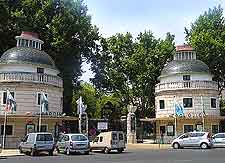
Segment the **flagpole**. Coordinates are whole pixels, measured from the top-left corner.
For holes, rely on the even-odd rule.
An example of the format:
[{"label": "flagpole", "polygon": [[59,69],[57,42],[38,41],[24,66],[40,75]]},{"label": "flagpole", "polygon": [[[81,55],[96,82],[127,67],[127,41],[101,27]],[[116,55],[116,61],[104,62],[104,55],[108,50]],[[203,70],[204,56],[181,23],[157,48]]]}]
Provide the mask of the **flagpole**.
[{"label": "flagpole", "polygon": [[176,132],[177,126],[176,128],[177,124],[177,119],[176,112],[175,99],[175,95],[174,98],[174,113],[175,119],[174,117],[175,122],[174,123],[175,137],[177,136],[177,130]]},{"label": "flagpole", "polygon": [[40,94],[40,109],[39,122],[39,132],[41,132],[41,120],[42,106],[41,101],[42,91]]},{"label": "flagpole", "polygon": [[5,149],[5,144],[6,130],[6,125],[7,115],[7,111],[5,109],[5,113],[4,126],[3,134],[3,138],[2,142],[3,140],[2,144],[3,144],[2,148]]},{"label": "flagpole", "polygon": [[204,119],[204,105],[202,96],[201,96],[202,110],[202,127],[204,132],[204,125],[205,127],[204,122],[205,124]]}]

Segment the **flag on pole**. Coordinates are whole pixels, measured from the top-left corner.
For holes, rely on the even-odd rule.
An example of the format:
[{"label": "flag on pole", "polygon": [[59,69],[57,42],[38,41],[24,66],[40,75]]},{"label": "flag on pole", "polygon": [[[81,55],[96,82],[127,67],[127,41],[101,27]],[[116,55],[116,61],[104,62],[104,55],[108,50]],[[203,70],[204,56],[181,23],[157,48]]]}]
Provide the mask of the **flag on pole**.
[{"label": "flag on pole", "polygon": [[175,114],[176,116],[180,116],[180,117],[184,116],[183,108],[180,104],[176,103],[175,106]]},{"label": "flag on pole", "polygon": [[83,114],[85,112],[86,108],[84,104],[83,103],[81,95],[80,98],[76,101],[77,105],[77,114]]},{"label": "flag on pole", "polygon": [[7,89],[7,92],[6,105],[5,112],[15,111],[14,112],[16,111],[16,101],[15,100],[9,91]]},{"label": "flag on pole", "polygon": [[45,94],[42,92],[41,95],[41,112],[48,112],[48,100]]}]

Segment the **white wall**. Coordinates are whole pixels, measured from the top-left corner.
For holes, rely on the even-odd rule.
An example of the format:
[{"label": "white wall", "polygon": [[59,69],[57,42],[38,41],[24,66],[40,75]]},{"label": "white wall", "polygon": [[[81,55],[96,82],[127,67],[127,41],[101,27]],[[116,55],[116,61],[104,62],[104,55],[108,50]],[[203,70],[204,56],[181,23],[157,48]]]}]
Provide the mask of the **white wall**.
[{"label": "white wall", "polygon": [[[189,113],[193,116],[197,114],[202,113],[203,109],[203,105],[204,103],[204,109],[206,113],[206,115],[214,115],[219,116],[220,114],[219,103],[218,96],[215,94],[209,94],[202,97],[203,101],[203,104],[202,105],[201,96],[199,95],[192,95],[188,94],[186,95],[182,95],[174,93],[176,95],[175,100],[178,103],[182,106],[183,106],[183,98],[192,98],[192,101],[193,107],[189,108],[184,108],[184,112],[185,116],[188,116]],[[175,112],[174,96],[172,95],[165,95],[161,96],[157,96],[155,99],[156,111],[156,118],[163,117],[167,117],[170,115],[174,114]],[[216,103],[217,101],[216,108],[211,108],[211,98],[216,98]],[[159,102],[159,100],[164,100],[165,105],[165,109],[160,109]]]},{"label": "white wall", "polygon": [[179,81],[183,81],[183,75],[190,75],[191,80],[201,80],[212,81],[212,76],[209,74],[203,74],[193,73],[195,74],[191,73],[193,74],[176,74],[160,78],[160,82],[162,83],[175,82]]},{"label": "white wall", "polygon": [[[39,67],[39,66],[37,66],[29,64],[3,64],[1,65],[0,66],[0,73],[3,72],[28,72],[37,73],[37,67]],[[42,68],[44,68],[44,73],[46,74],[55,76],[59,73],[58,70],[47,68],[42,67],[40,66]]]},{"label": "white wall", "polygon": [[0,87],[0,114],[4,114],[3,110],[5,106],[5,105],[2,104],[3,98],[3,92],[7,89],[8,89],[13,92],[14,92],[17,105],[17,109],[16,114],[21,115],[25,115],[27,111],[33,113],[31,114],[38,113],[40,109],[40,108],[38,104],[37,103],[37,93],[42,91],[46,93],[47,93],[48,100],[49,104],[49,112],[62,112],[62,106],[63,90],[62,88],[57,88],[53,86],[44,86],[40,84],[31,84],[23,83],[20,83],[16,84],[6,84],[8,85],[1,84]]}]

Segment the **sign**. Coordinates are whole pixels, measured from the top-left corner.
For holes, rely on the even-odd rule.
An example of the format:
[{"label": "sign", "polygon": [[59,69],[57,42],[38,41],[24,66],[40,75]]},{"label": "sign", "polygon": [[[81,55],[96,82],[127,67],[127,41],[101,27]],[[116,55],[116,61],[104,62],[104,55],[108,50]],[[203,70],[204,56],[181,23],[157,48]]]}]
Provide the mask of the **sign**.
[{"label": "sign", "polygon": [[[44,115],[53,117],[57,117],[62,116],[62,113],[60,112],[42,112],[41,115]],[[40,115],[40,113],[38,112],[36,113],[32,114],[34,115]]]},{"label": "sign", "polygon": [[108,122],[98,122],[97,129],[100,130],[107,130],[108,128]]}]

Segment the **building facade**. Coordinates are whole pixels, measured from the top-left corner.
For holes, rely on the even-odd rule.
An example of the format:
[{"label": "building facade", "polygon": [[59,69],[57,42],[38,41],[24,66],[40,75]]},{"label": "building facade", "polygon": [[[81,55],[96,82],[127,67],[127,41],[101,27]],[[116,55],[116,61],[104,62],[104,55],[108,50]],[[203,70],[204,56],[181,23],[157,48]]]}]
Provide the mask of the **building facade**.
[{"label": "building facade", "polygon": [[[212,133],[217,133],[220,129],[220,122],[223,118],[221,115],[220,117],[218,84],[212,80],[212,76],[207,65],[201,61],[197,59],[197,55],[191,46],[186,45],[176,46],[176,52],[172,61],[166,64],[163,69],[159,78],[159,83],[155,87],[155,94],[156,118],[154,119],[156,123],[156,137],[159,141],[162,136],[164,138],[164,142],[168,143],[177,136],[185,132],[195,131],[208,131]],[[175,107],[178,106],[182,108],[184,115],[178,117],[176,114]]]},{"label": "building facade", "polygon": [[0,129],[1,133],[0,140],[0,144],[2,144],[2,139],[4,127],[5,113],[5,107],[7,95],[6,91],[8,90],[15,99],[17,106],[16,111],[11,111],[7,113],[6,134],[5,144],[7,148],[15,148],[18,144],[24,135],[30,132],[34,132],[39,130],[38,124],[39,123],[41,91],[45,94],[48,100],[48,112],[42,114],[42,121],[40,129],[43,131],[51,132],[55,135],[57,135],[59,131],[58,127],[62,124],[62,120],[66,118],[62,116],[63,98],[63,84],[62,80],[58,75],[59,71],[56,67],[54,62],[48,54],[42,50],[43,41],[39,39],[37,33],[23,32],[20,36],[16,36],[17,44],[16,46],[6,51],[0,58]]}]

